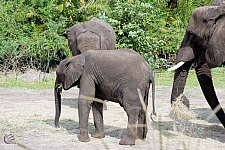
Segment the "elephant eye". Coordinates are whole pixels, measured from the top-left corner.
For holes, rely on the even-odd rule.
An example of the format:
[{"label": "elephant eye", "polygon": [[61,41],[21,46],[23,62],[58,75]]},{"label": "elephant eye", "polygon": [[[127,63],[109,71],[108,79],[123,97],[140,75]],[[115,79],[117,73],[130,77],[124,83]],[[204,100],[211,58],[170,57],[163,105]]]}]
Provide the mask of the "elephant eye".
[{"label": "elephant eye", "polygon": [[65,66],[65,69],[67,69],[70,63],[69,61]]},{"label": "elephant eye", "polygon": [[208,21],[205,19],[203,19],[202,22],[206,23]]},{"label": "elephant eye", "polygon": [[69,66],[69,63],[65,64],[65,65],[64,69],[67,70]]}]

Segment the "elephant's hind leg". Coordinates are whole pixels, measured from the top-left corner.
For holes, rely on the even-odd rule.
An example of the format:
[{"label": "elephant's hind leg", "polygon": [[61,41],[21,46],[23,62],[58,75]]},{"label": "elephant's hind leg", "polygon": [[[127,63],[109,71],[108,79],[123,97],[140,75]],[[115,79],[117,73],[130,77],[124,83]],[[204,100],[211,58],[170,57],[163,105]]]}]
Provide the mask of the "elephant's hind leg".
[{"label": "elephant's hind leg", "polygon": [[128,118],[128,124],[125,136],[120,140],[119,144],[122,145],[135,145],[136,133],[136,129],[138,117],[140,110],[138,107],[128,108],[127,110],[124,106],[124,108],[127,114]]},{"label": "elephant's hind leg", "polygon": [[142,109],[138,117],[138,121],[137,132],[137,138],[142,139],[140,140],[146,139],[147,131],[148,131],[147,126],[146,118],[146,114]]}]

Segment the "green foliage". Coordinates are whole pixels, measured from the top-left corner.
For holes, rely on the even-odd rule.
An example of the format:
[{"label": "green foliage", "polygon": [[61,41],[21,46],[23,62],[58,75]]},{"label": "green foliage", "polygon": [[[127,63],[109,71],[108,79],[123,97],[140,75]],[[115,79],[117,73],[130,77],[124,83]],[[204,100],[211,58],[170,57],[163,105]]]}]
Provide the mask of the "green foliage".
[{"label": "green foliage", "polygon": [[170,10],[172,14],[171,16],[175,16],[177,17],[176,20],[179,20],[182,26],[186,27],[187,25],[191,14],[194,9],[201,6],[211,5],[213,1],[214,0],[176,0],[176,3],[170,6],[169,7]]},{"label": "green foliage", "polygon": [[111,24],[115,30],[117,37],[117,48],[132,48],[141,54],[150,64],[154,68],[166,68],[173,63],[176,54],[183,37],[188,20],[193,9],[199,6],[211,4],[212,0],[199,0],[195,1],[191,0],[177,0],[176,5],[168,6],[168,0],[121,0],[117,1],[113,0],[98,0],[92,1],[86,0],[84,4],[80,6],[80,1],[74,0],[7,0],[0,0],[0,32],[0,65],[2,70],[15,69],[24,70],[28,67],[40,69],[44,71],[48,71],[50,67],[55,67],[63,58],[72,56],[68,47],[66,39],[62,36],[68,28],[78,22],[82,22],[89,20],[95,16]]},{"label": "green foliage", "polygon": [[62,5],[65,7],[62,10],[62,14],[67,17],[69,21],[67,22],[67,26],[69,27],[79,22],[79,23],[83,23],[85,21],[89,20],[94,17],[95,17],[100,13],[110,12],[110,8],[108,4],[107,0],[98,0],[89,3],[87,2],[85,3],[81,6],[77,4],[76,3],[76,8],[71,2],[70,5],[66,4]]},{"label": "green foliage", "polygon": [[0,13],[1,25],[1,33],[0,38],[1,42],[0,47],[0,61],[6,69],[13,69],[18,68],[22,69],[28,67],[34,67],[45,71],[49,69],[49,64],[55,60],[59,61],[58,55],[55,54],[60,51],[61,55],[69,56],[69,52],[66,40],[59,35],[65,31],[65,26],[66,18],[60,15],[60,12],[57,8],[53,3],[53,1],[48,1],[44,0],[40,1],[36,0],[30,1],[24,1],[19,2],[15,1],[1,2],[1,9]]},{"label": "green foliage", "polygon": [[128,2],[116,1],[111,7],[112,11],[111,11],[106,14],[99,14],[98,17],[103,20],[109,23],[114,27],[117,37],[117,48],[125,48],[123,47],[131,48],[137,51],[150,63],[152,67],[157,68],[162,67],[167,67],[167,60],[176,53],[177,50],[183,35],[184,29],[169,22],[167,20],[170,14],[166,10],[166,2],[159,5],[158,1],[149,2],[141,1]]}]

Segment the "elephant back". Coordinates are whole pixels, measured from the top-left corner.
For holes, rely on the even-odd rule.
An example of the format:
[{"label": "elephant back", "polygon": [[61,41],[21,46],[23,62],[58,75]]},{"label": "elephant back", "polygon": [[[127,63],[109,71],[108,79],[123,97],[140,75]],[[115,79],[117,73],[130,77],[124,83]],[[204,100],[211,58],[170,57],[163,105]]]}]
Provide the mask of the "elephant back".
[{"label": "elephant back", "polygon": [[214,6],[220,6],[225,5],[225,0],[214,0],[212,4]]},{"label": "elephant back", "polygon": [[[108,45],[105,49],[115,49],[116,39],[116,35],[114,30],[112,26],[106,22],[103,21],[98,19],[99,18],[94,17],[90,20],[104,27],[108,30],[109,30],[109,35],[106,35],[108,36],[104,38],[109,39],[110,39],[110,42],[109,47]],[[103,49],[105,48],[101,48]]]},{"label": "elephant back", "polygon": [[82,24],[78,23],[74,25],[67,30],[67,34],[68,44],[74,56],[84,52],[90,49],[99,50],[103,50],[103,49],[107,50],[111,49],[115,49],[116,39],[116,35],[111,25],[95,17],[90,20],[85,22],[81,25]]}]

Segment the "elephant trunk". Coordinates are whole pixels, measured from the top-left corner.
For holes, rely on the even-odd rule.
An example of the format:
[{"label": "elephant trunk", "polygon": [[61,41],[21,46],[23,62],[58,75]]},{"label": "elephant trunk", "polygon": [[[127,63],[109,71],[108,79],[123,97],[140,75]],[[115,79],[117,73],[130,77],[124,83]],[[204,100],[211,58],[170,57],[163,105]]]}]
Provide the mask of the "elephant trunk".
[{"label": "elephant trunk", "polygon": [[62,85],[59,83],[58,78],[56,78],[54,90],[55,100],[55,127],[58,128],[59,128],[59,119],[61,112],[61,97]]},{"label": "elephant trunk", "polygon": [[185,62],[185,63],[182,67],[178,68],[175,72],[174,78],[172,91],[171,98],[171,105],[175,100],[176,102],[177,97],[181,96],[179,95],[183,93],[186,82],[187,76],[188,78],[188,73],[191,66],[192,62]]},{"label": "elephant trunk", "polygon": [[[216,111],[216,115],[224,127],[225,127],[225,115],[223,109],[221,107],[215,92],[212,80],[211,72],[209,68],[206,63],[204,63],[195,68],[197,76],[199,82],[204,95],[206,99],[212,110]],[[216,108],[220,108],[219,109],[217,112]]]}]

